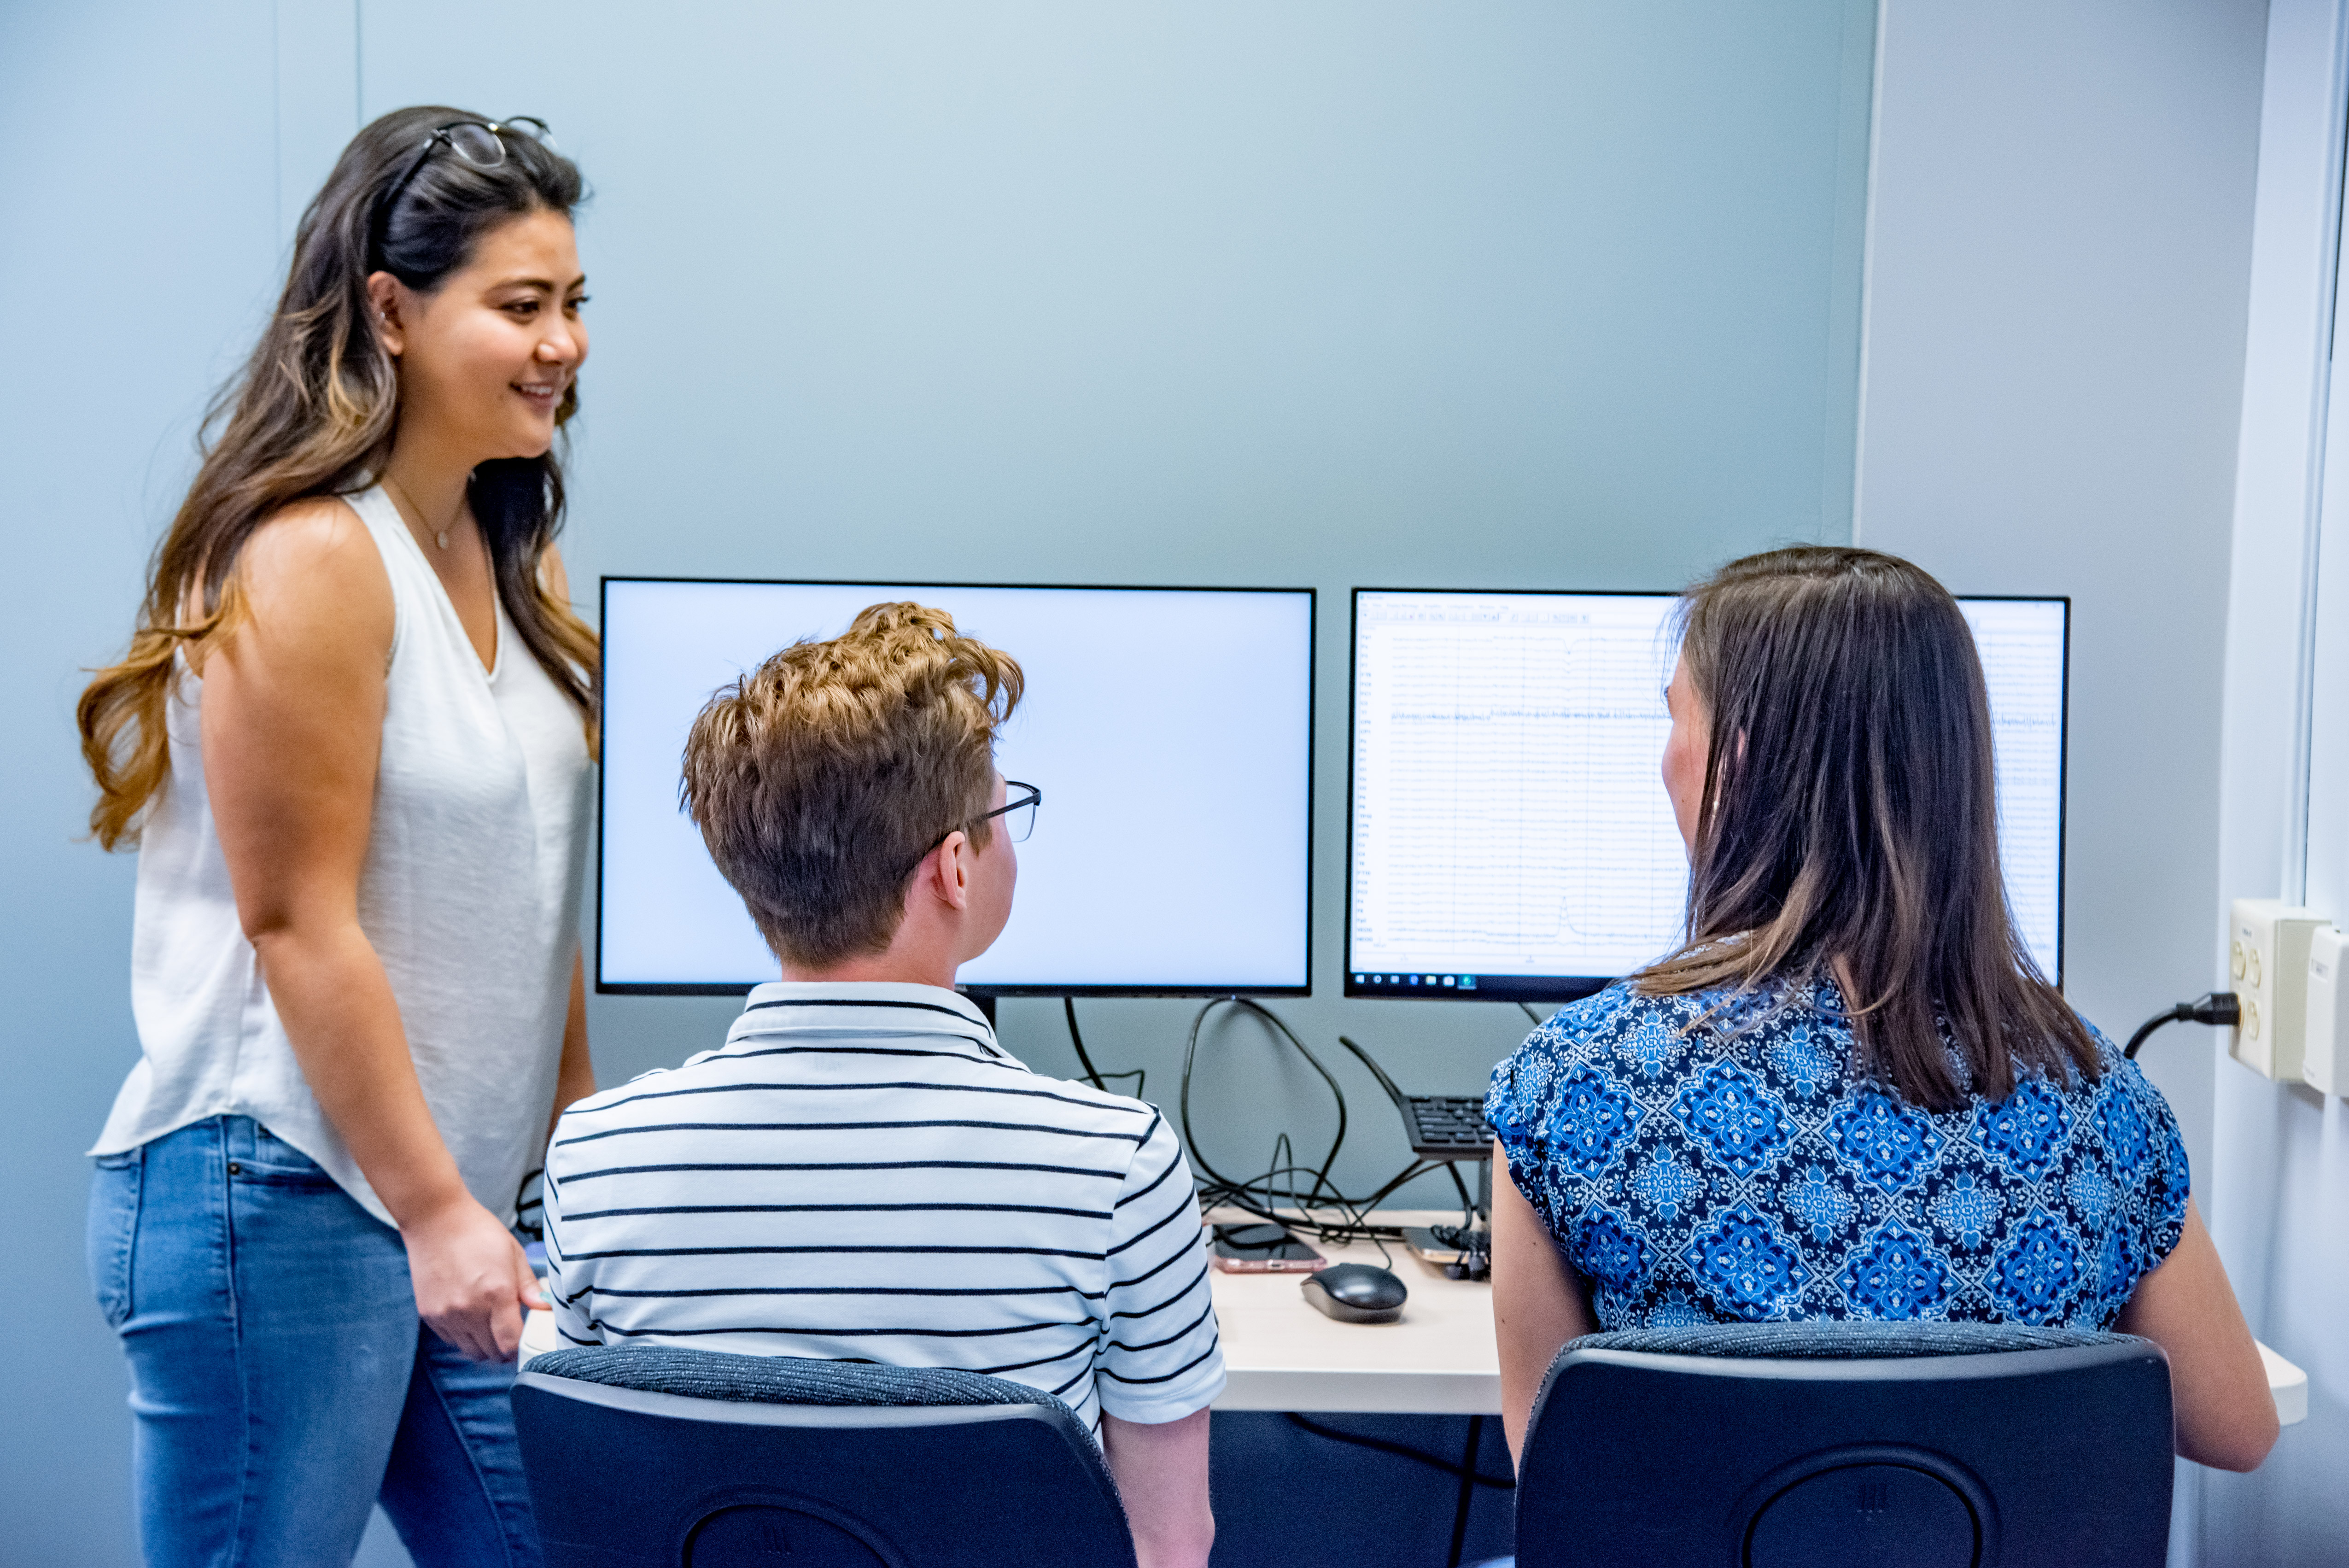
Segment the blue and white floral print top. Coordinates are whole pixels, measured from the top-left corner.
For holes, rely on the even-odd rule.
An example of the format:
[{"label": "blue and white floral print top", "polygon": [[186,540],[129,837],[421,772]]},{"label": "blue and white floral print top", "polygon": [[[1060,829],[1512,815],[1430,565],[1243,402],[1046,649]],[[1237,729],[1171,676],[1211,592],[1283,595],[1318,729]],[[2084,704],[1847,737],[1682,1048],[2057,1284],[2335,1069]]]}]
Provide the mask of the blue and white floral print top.
[{"label": "blue and white floral print top", "polygon": [[1806,994],[1766,993],[1724,1007],[1724,992],[1650,998],[1619,984],[1561,1010],[1495,1070],[1486,1108],[1517,1186],[1589,1287],[1597,1320],[1607,1331],[1740,1320],[1951,1319],[2110,1328],[2137,1282],[2179,1241],[2189,1198],[2189,1167],[2173,1114],[2157,1089],[2093,1028],[2106,1067],[2095,1083],[2024,1078],[2009,1097],[1937,1115],[1914,1106],[1855,1068],[1856,1044],[1835,986],[1822,981]]}]

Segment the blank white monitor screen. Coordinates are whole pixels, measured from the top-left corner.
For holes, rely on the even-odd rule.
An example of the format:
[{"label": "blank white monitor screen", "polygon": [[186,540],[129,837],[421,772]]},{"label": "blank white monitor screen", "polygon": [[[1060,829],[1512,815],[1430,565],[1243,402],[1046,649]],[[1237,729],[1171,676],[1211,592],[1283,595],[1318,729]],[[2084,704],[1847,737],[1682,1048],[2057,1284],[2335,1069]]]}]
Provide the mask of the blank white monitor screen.
[{"label": "blank white monitor screen", "polygon": [[1012,655],[1023,668],[1027,694],[999,739],[997,763],[1006,776],[1039,785],[1043,794],[1031,837],[1020,846],[1015,910],[1000,940],[960,971],[963,983],[984,990],[1055,993],[1305,992],[1308,983],[1313,601],[1312,591],[604,579],[604,710],[596,982],[604,992],[730,992],[777,977],[780,968],[678,804],[681,752],[690,722],[713,692],[794,640],[838,636],[866,606],[908,599],[948,610],[960,629]]},{"label": "blank white monitor screen", "polygon": [[[1686,857],[1659,774],[1670,721],[1661,697],[1676,657],[1671,595],[1361,590],[1355,592],[1347,995],[1556,1000],[1587,993],[1671,950],[1682,933],[1687,878]],[[2065,673],[2069,602],[2060,598],[1961,598],[1984,666],[1994,736],[2001,852],[2009,901],[2025,947],[2044,973],[2060,981]]]}]

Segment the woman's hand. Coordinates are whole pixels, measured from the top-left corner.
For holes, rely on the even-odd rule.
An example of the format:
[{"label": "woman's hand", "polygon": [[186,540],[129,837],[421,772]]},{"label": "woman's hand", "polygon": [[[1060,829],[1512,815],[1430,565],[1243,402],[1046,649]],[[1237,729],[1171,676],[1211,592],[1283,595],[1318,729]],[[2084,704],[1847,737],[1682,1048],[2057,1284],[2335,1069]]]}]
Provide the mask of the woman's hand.
[{"label": "woman's hand", "polygon": [[435,1334],[476,1362],[513,1361],[520,1340],[524,1311],[546,1306],[522,1247],[483,1206],[468,1195],[404,1226],[402,1231],[419,1315]]}]

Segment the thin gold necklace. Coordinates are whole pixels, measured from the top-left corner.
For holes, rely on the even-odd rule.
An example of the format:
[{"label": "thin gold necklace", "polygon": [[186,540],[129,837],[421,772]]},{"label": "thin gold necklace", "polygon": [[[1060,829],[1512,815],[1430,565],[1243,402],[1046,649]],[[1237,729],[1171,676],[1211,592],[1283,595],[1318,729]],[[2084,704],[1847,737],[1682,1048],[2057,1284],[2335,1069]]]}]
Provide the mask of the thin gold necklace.
[{"label": "thin gold necklace", "polygon": [[[400,498],[406,501],[409,508],[421,517],[421,510],[395,481],[387,476],[384,481],[386,487],[398,491]],[[450,529],[443,528],[434,532],[436,545],[444,552],[450,548]]]}]

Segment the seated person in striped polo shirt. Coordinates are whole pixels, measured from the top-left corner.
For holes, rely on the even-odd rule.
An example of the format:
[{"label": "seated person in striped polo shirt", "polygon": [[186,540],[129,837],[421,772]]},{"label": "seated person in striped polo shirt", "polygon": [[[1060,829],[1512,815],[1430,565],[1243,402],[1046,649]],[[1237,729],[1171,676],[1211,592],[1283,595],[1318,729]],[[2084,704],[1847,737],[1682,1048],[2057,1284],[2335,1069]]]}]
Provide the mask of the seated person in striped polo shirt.
[{"label": "seated person in striped polo shirt", "polygon": [[1174,1134],[1150,1105],[1037,1075],[1005,1052],[978,1008],[952,989],[958,966],[988,950],[1008,921],[1030,791],[1010,791],[993,765],[993,734],[1019,701],[1023,677],[1011,658],[957,632],[948,615],[908,603],[869,607],[839,639],[789,647],[713,698],[693,725],[685,753],[684,803],[779,960],[784,979],[755,988],[721,1047],[574,1104],[563,1117],[546,1160],[545,1236],[557,1326],[571,1344],[671,1344],[725,1351],[963,1368],[1028,1383],[1061,1397],[1095,1431],[1122,1490],[1142,1565],[1205,1564],[1213,1530],[1207,1498],[1207,1407],[1225,1380],[1192,1176]]}]

